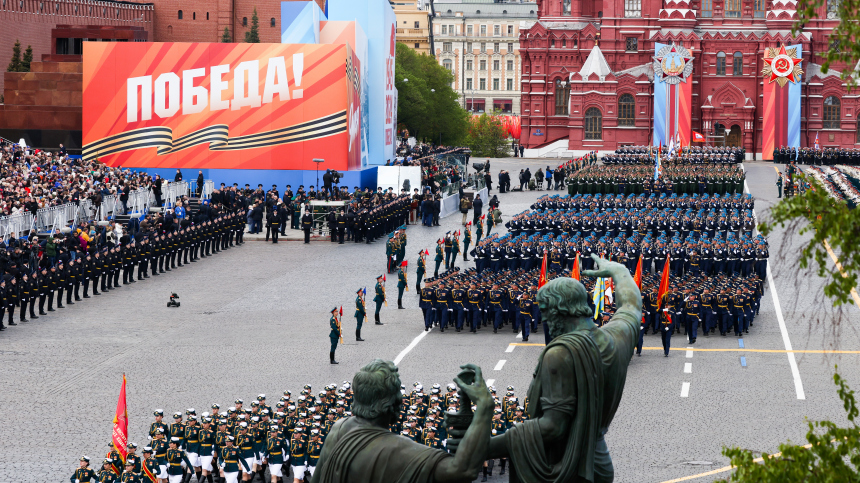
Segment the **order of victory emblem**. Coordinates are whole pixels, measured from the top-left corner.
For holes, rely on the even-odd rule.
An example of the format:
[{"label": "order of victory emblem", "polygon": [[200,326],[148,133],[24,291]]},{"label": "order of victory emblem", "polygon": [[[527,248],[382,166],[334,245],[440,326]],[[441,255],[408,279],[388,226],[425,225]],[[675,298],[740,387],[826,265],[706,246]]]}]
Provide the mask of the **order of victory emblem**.
[{"label": "order of victory emblem", "polygon": [[685,81],[691,76],[693,68],[692,60],[692,56],[686,48],[673,44],[662,47],[654,58],[654,72],[662,81],[668,84],[678,84]]}]

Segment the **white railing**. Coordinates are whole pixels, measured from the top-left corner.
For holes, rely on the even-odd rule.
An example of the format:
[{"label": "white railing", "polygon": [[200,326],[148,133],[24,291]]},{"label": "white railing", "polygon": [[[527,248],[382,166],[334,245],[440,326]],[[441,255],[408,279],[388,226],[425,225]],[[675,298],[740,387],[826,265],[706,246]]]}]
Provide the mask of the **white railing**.
[{"label": "white railing", "polygon": [[127,203],[127,212],[124,214],[132,214],[147,213],[149,207],[154,201],[154,196],[150,188],[140,188],[140,189],[130,192]]},{"label": "white railing", "polygon": [[13,232],[17,237],[28,236],[30,232],[34,227],[35,221],[35,216],[28,211],[12,215],[0,217],[0,237],[2,237],[3,241],[7,241]]},{"label": "white railing", "polygon": [[176,201],[183,196],[187,196],[190,183],[183,181],[177,182],[170,182],[162,187],[162,201],[165,208],[171,208],[175,205]]},{"label": "white railing", "polygon": [[75,203],[68,203],[67,204],[41,209],[37,212],[35,219],[35,227],[39,233],[48,232],[53,233],[67,226],[74,226],[76,219],[78,207]]},{"label": "white railing", "polygon": [[205,180],[204,182],[203,189],[201,195],[201,200],[207,200],[211,199],[211,196],[214,191],[215,185],[213,180]]},{"label": "white railing", "polygon": [[103,197],[102,202],[93,218],[97,221],[107,221],[111,219],[115,216],[119,203],[117,195],[107,195]]}]

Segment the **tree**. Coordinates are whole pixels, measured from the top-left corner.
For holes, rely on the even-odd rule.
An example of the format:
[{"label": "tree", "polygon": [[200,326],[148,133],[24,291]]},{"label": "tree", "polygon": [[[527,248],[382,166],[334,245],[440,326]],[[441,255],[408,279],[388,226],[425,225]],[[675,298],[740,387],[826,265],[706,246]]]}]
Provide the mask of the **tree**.
[{"label": "tree", "polygon": [[798,0],[796,10],[798,18],[795,22],[792,29],[792,36],[798,36],[806,24],[818,18],[817,11],[823,7],[827,9],[831,6],[835,7],[835,13],[839,20],[839,24],[835,28],[831,29],[828,37],[829,41],[829,50],[817,54],[825,59],[821,66],[821,71],[826,74],[831,67],[843,67],[840,76],[848,84],[849,89],[857,85],[855,69],[860,59],[860,19],[860,0]]},{"label": "tree", "polygon": [[[784,199],[769,210],[769,219],[759,226],[760,231],[766,236],[778,225],[782,228],[788,227],[787,231],[801,236],[809,232],[813,236],[803,246],[800,256],[800,267],[805,269],[813,259],[816,263],[818,276],[827,278],[828,282],[824,288],[825,295],[831,298],[836,306],[846,303],[852,303],[850,291],[856,287],[860,270],[860,250],[857,241],[860,237],[860,210],[849,208],[845,203],[834,200],[814,178],[796,174],[802,182],[810,183],[810,188],[796,196]],[[840,255],[841,267],[830,266],[828,260],[828,247]]]},{"label": "tree", "polygon": [[249,31],[245,33],[244,43],[260,43],[259,32],[259,21],[256,8],[254,8],[253,14],[251,20],[251,27]]},{"label": "tree", "polygon": [[405,126],[416,139],[449,145],[461,144],[468,126],[466,111],[459,105],[457,93],[451,87],[453,80],[452,74],[432,57],[425,54],[419,54],[405,45],[398,43],[396,47],[395,64],[395,86],[398,91],[397,118],[399,124]]},{"label": "tree", "polygon": [[232,42],[232,40],[228,27],[225,26],[224,32],[222,34],[220,41],[222,43],[228,43]]},{"label": "tree", "polygon": [[466,139],[466,144],[472,151],[473,156],[480,157],[508,157],[508,148],[507,133],[501,121],[498,117],[484,113],[480,116],[472,119],[471,125],[469,128],[469,133]]},{"label": "tree", "polygon": [[829,421],[808,422],[808,431],[806,437],[809,444],[804,446],[786,444],[780,445],[780,452],[775,455],[763,454],[760,459],[756,459],[751,451],[737,448],[724,448],[723,454],[731,459],[731,464],[736,467],[735,473],[727,480],[722,481],[766,483],[801,482],[814,483],[845,482],[860,482],[860,428],[855,421],[858,415],[854,393],[839,374],[835,372],[833,379],[852,427],[842,428]]},{"label": "tree", "polygon": [[29,44],[23,56],[22,63],[22,72],[30,72],[31,64],[33,57],[33,52],[32,48]]},{"label": "tree", "polygon": [[21,45],[19,40],[16,41],[13,47],[13,53],[11,61],[7,68],[7,72],[21,72],[22,65],[21,52]]}]

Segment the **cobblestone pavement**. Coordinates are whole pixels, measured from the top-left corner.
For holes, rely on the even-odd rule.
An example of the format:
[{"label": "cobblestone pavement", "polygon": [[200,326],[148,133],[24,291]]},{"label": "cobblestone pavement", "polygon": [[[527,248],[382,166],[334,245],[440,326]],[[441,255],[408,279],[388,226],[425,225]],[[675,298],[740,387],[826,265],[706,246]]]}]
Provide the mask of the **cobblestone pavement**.
[{"label": "cobblestone pavement", "polygon": [[[354,342],[354,292],[365,285],[372,292],[375,277],[385,270],[384,242],[371,244],[291,243],[246,243],[189,266],[91,299],[0,333],[0,438],[7,443],[0,457],[0,481],[54,482],[70,477],[82,453],[96,460],[105,454],[123,372],[127,375],[130,440],[143,446],[153,409],[163,408],[167,413],[193,407],[200,413],[216,402],[227,408],[238,397],[247,401],[264,392],[273,404],[286,388],[296,393],[308,382],[317,393],[325,384],[350,380],[359,367],[376,357],[394,359],[418,336],[422,339],[399,361],[402,383],[449,383],[463,362],[477,363],[499,389],[512,384],[523,398],[541,349],[536,345],[509,345],[520,341],[512,333],[424,332],[416,294],[411,290],[404,295],[406,310],[396,309],[396,277],[388,277],[389,305],[382,310],[383,327],[365,322],[361,343]],[[762,300],[761,312],[740,350],[737,338],[699,337],[695,352],[685,353],[681,336],[672,340],[679,349],[665,359],[658,350],[648,350],[631,362],[625,395],[607,438],[619,482],[659,482],[719,468],[729,463],[719,453],[724,444],[772,452],[786,439],[801,443],[806,430],[804,418],[845,420],[831,380],[834,362],[855,387],[860,387],[856,354],[796,353],[804,399],[798,399],[774,304],[770,290]],[[821,291],[822,282],[813,275],[797,274],[795,259],[773,260],[773,274],[788,334],[795,350],[860,350],[857,331],[846,326],[836,333],[832,322],[839,316],[811,295]],[[414,262],[419,248],[433,250],[435,239],[461,226],[457,215],[442,220],[442,227],[408,227],[409,288],[414,291]],[[771,164],[749,163],[748,185],[757,198],[758,216],[776,200],[775,173]],[[340,365],[328,365],[328,309],[344,305],[344,344],[336,351]],[[541,192],[500,194],[501,209],[506,217],[524,210]],[[504,168],[517,173],[521,166],[546,166],[546,161],[493,160],[493,174]],[[181,307],[173,310],[165,306],[171,291],[180,294]],[[778,231],[770,237],[774,259],[785,235]],[[858,320],[858,308],[849,306],[841,317]],[[646,336],[646,347],[660,347],[659,336]],[[684,383],[689,383],[687,397],[680,397]],[[495,475],[490,481],[507,481]]]}]

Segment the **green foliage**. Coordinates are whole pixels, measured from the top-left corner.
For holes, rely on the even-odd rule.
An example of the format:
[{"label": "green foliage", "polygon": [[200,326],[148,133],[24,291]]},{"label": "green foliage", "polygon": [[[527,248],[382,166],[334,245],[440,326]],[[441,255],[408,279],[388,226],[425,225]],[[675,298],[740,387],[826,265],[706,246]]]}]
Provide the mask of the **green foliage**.
[{"label": "green foliage", "polygon": [[249,31],[245,33],[244,43],[260,43],[259,32],[259,21],[256,8],[255,6],[251,20],[251,27]]},{"label": "green foliage", "polygon": [[507,132],[499,118],[485,113],[480,116],[472,119],[469,134],[466,139],[466,144],[472,151],[473,156],[480,157],[507,157],[509,144],[507,138]]},{"label": "green foliage", "polygon": [[[812,238],[803,246],[800,258],[800,268],[807,268],[812,260],[817,264],[817,275],[828,279],[823,292],[833,300],[836,306],[846,303],[852,303],[851,290],[856,287],[860,270],[860,246],[857,242],[860,238],[860,209],[850,209],[844,202],[840,202],[830,197],[824,188],[813,178],[799,174],[800,179],[809,183],[812,187],[800,195],[789,198],[785,198],[770,210],[769,215],[772,220],[761,224],[759,229],[766,237],[777,224],[782,228],[789,224],[791,229],[797,229],[797,235],[812,234]],[[831,267],[824,244],[826,240],[838,255],[845,277],[836,266]]]},{"label": "green foliage", "polygon": [[730,479],[721,481],[768,483],[800,482],[817,483],[860,482],[860,428],[855,421],[858,415],[854,391],[849,388],[846,381],[836,372],[833,377],[851,426],[844,429],[829,421],[809,422],[806,438],[809,444],[805,446],[786,444],[780,445],[780,453],[773,455],[762,454],[761,458],[756,459],[751,451],[737,448],[724,448],[723,454],[731,459],[731,463],[736,469]]},{"label": "green foliage", "polygon": [[452,74],[432,57],[425,54],[419,54],[405,45],[397,42],[395,61],[395,86],[398,91],[397,118],[398,124],[404,125],[415,139],[437,143],[441,140],[442,145],[456,145],[461,144],[468,128],[468,113],[459,105],[457,93],[451,87],[453,80]]},{"label": "green foliage", "polygon": [[222,43],[230,43],[233,41],[232,40],[228,27],[225,26],[225,28],[222,34],[220,41]]},{"label": "green foliage", "polygon": [[29,44],[23,56],[22,61],[22,72],[30,72],[31,64],[33,57],[33,52],[32,48]]},{"label": "green foliage", "polygon": [[[829,49],[825,52],[817,53],[825,59],[820,68],[826,74],[831,67],[846,63],[847,67],[843,69],[840,76],[848,84],[849,88],[856,86],[858,81],[854,77],[854,68],[860,58],[860,0],[840,0],[836,5],[839,24],[831,30],[828,36]],[[816,11],[835,0],[798,0],[796,7],[798,19],[794,24],[792,30],[792,36],[798,36],[808,22],[819,18]]]},{"label": "green foliage", "polygon": [[21,44],[17,39],[13,47],[13,53],[11,61],[7,68],[7,72],[21,72],[22,65],[21,52]]}]

